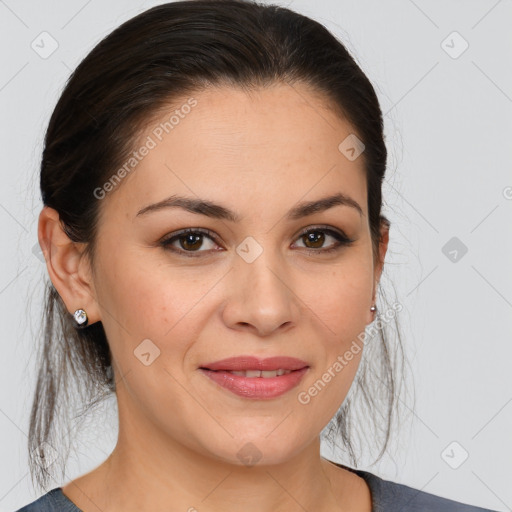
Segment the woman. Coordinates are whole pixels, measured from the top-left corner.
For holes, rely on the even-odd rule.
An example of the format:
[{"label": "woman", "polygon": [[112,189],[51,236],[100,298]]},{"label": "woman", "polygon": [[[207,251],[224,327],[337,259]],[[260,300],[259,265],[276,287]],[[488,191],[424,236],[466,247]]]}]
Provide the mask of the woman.
[{"label": "woman", "polygon": [[[388,244],[390,223],[381,212],[386,157],[381,110],[373,86],[342,45],[322,25],[287,9],[240,0],[196,1],[169,3],[150,9],[125,23],[96,46],[73,73],[52,115],[46,136],[41,171],[42,208],[38,234],[51,282],[47,295],[46,341],[31,418],[30,451],[47,461],[31,459],[31,468],[39,483],[45,485],[58,448],[50,435],[67,371],[79,374],[85,386],[116,394],[120,431],[115,449],[100,466],[20,509],[78,511],[350,511],[480,511],[484,510],[423,492],[320,457],[320,434],[334,416],[344,448],[353,456],[350,434],[351,391],[360,385],[370,406],[380,398],[389,406],[385,447],[398,394],[388,344],[380,331],[381,343],[366,340],[366,327],[376,320],[378,289]],[[361,362],[364,348],[376,358],[368,371]],[[381,315],[393,316],[401,305],[383,305]]]}]

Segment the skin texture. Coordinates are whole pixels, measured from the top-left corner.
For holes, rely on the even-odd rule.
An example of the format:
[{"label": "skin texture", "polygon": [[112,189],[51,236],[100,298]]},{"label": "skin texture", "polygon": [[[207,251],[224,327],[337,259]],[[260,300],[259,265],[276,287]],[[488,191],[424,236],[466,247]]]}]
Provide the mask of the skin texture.
[{"label": "skin texture", "polygon": [[[371,311],[388,243],[388,232],[384,225],[378,258],[373,256],[368,218],[366,182],[362,157],[350,162],[337,147],[354,130],[304,85],[277,84],[250,93],[226,87],[209,88],[194,94],[197,104],[101,203],[101,221],[94,269],[82,254],[83,246],[71,243],[58,223],[58,213],[45,206],[39,218],[39,242],[51,252],[46,262],[51,279],[71,314],[78,308],[86,309],[90,324],[102,320],[111,347],[119,412],[119,439],[110,457],[95,470],[63,486],[63,492],[84,511],[170,510],[191,511],[371,511],[371,495],[364,480],[320,457],[319,435],[341,405],[353,381],[362,350],[307,404],[300,403],[296,394],[311,387],[374,319]],[[303,359],[311,366],[298,387],[272,400],[255,400],[239,397],[211,382],[197,367],[227,357],[248,354],[263,357],[286,355]],[[243,217],[238,224],[172,208],[137,216],[139,209],[168,197],[173,193],[220,203]],[[338,206],[292,222],[285,219],[285,213],[299,202],[319,199],[337,192],[348,194],[362,207],[363,215],[350,206]],[[179,255],[159,245],[159,240],[184,228],[210,229],[216,238],[202,237],[202,245],[176,239],[171,247],[200,256]],[[322,255],[318,249],[334,247],[338,242],[324,231],[324,242],[310,242],[300,234],[319,225],[327,225],[356,241],[332,253]],[[235,251],[248,236],[254,238],[264,251],[250,264]],[[148,367],[133,353],[145,338],[161,351]],[[246,466],[236,454],[250,441],[262,458],[253,466]],[[143,141],[159,122],[169,118],[167,113],[149,126]]]}]

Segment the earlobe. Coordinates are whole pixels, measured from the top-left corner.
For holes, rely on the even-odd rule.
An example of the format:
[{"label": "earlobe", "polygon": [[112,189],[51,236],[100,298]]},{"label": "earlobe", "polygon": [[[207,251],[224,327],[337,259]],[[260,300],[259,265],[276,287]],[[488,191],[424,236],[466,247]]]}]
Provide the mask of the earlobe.
[{"label": "earlobe", "polygon": [[64,302],[71,316],[78,309],[86,309],[90,325],[99,319],[91,273],[88,269],[89,267],[83,259],[83,245],[72,241],[62,228],[58,212],[52,208],[45,206],[39,215],[38,230],[38,240],[45,257],[49,276],[55,288]]}]

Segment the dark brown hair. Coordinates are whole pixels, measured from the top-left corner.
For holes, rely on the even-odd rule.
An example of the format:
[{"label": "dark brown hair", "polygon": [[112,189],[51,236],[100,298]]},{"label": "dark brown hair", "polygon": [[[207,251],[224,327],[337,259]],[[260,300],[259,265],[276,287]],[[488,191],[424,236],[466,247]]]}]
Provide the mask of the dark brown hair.
[{"label": "dark brown hair", "polygon": [[[40,174],[40,185],[43,203],[59,212],[62,227],[72,241],[86,244],[86,254],[93,264],[100,202],[92,192],[103,185],[123,163],[149,121],[176,99],[213,85],[227,85],[249,90],[279,82],[305,84],[350,124],[365,146],[363,154],[367,183],[369,220],[375,259],[377,263],[381,224],[390,222],[381,214],[382,200],[381,190],[386,168],[387,151],[384,140],[382,113],[373,86],[340,41],[318,22],[285,8],[246,0],[190,0],[163,4],[150,9],[125,22],[96,45],[71,75],[53,112],[45,137]],[[116,392],[109,347],[101,321],[81,330],[74,329],[72,317],[51,282],[46,281],[43,337],[40,347],[38,378],[30,417],[29,438],[29,462],[32,478],[43,489],[56,466],[65,467],[65,460],[59,460],[64,440],[71,429],[58,430],[60,416],[77,403],[70,390],[73,383],[81,394],[85,412],[102,398]],[[399,394],[396,361],[404,362],[398,325],[395,318],[399,359],[387,339],[384,325],[369,342],[349,394],[329,426],[326,437],[348,454],[353,465],[358,463],[354,449],[352,423],[356,423],[358,437],[366,428],[373,440],[385,433],[379,459],[387,448]],[[354,420],[358,395],[366,409],[358,420]],[[380,312],[388,307],[380,286],[377,305]],[[384,404],[384,413],[378,413],[379,404]]]}]

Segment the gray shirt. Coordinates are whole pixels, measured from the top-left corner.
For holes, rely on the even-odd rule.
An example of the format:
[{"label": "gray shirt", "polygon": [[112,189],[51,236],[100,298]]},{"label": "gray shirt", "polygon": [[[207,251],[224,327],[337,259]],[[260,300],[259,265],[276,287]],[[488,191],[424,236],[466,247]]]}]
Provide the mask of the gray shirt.
[{"label": "gray shirt", "polygon": [[[421,491],[402,484],[383,479],[372,473],[347,467],[341,464],[335,464],[358,474],[366,481],[370,489],[372,497],[372,512],[497,512],[492,510],[469,505]],[[38,499],[15,512],[83,512],[63,494],[60,487],[56,487]]]}]

